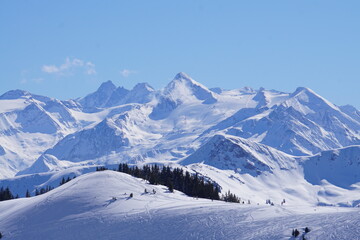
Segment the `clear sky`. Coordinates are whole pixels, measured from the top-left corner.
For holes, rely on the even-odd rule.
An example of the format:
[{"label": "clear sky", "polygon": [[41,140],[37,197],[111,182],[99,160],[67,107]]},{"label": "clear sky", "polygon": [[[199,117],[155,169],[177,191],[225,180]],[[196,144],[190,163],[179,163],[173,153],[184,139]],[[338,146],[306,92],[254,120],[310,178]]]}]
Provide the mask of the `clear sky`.
[{"label": "clear sky", "polygon": [[209,87],[219,86],[226,89],[239,88],[246,86],[292,92],[299,86],[309,87],[335,104],[340,105],[349,103],[360,109],[360,1],[304,0],[271,1],[267,0],[260,1],[163,0],[102,1],[78,0],[46,1],[36,0],[32,1],[0,0],[0,93],[13,89],[23,89],[35,93],[63,99],[80,97],[92,92],[104,81],[111,80],[117,85],[132,88],[137,82],[147,82],[157,89],[162,88],[180,71],[186,72],[194,79]]}]

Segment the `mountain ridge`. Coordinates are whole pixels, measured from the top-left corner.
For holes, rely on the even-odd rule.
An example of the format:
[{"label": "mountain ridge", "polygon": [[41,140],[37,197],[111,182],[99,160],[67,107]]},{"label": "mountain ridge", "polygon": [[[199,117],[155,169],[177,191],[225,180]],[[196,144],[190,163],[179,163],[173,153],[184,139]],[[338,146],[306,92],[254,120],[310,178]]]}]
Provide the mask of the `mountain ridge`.
[{"label": "mountain ridge", "polygon": [[[221,89],[211,90],[184,73],[179,73],[164,89],[156,90],[146,83],[138,83],[130,90],[116,86],[110,81],[103,83],[97,91],[79,99],[63,101],[18,90],[7,92],[0,97],[0,162],[3,167],[0,172],[1,178],[17,177],[40,174],[62,172],[72,168],[91,167],[99,165],[112,165],[124,162],[138,165],[151,164],[178,166],[183,167],[218,181],[223,190],[230,189],[242,189],[244,196],[249,199],[254,197],[254,190],[249,185],[263,189],[271,186],[277,192],[268,194],[279,199],[281,194],[295,200],[300,198],[287,193],[291,192],[308,197],[313,205],[317,203],[313,196],[318,196],[319,188],[331,189],[335,188],[342,192],[350,202],[354,200],[350,195],[357,196],[350,186],[360,181],[359,177],[349,168],[347,163],[350,158],[356,159],[357,151],[335,150],[360,145],[360,117],[358,109],[348,106],[338,107],[308,88],[299,87],[292,93],[286,93],[274,90],[242,88],[230,90]],[[333,169],[324,170],[317,168],[316,173],[308,171],[310,165],[318,159],[316,154],[326,154],[326,151],[339,151],[345,154],[337,164],[337,169],[343,169],[352,180],[332,179],[329,174]],[[290,189],[290,184],[283,187],[269,185],[266,181],[272,181],[280,184],[292,177],[299,183],[289,181],[293,184],[307,186],[308,190],[304,192]],[[336,204],[340,202],[339,198],[319,195],[319,199],[325,204]],[[331,157],[322,157],[320,163],[326,165],[327,161],[331,161]]]}]

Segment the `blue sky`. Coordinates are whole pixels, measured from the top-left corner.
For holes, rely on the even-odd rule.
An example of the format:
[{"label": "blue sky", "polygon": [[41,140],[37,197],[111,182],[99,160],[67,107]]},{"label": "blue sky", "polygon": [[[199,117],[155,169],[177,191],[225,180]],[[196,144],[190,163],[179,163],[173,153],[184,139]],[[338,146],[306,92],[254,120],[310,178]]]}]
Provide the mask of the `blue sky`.
[{"label": "blue sky", "polygon": [[292,92],[299,86],[308,87],[338,105],[351,104],[359,108],[360,70],[360,1],[305,0],[301,1],[213,1],[209,0],[169,1],[139,1],[79,1],[18,1],[2,0],[0,4],[0,93],[13,89],[24,89],[34,93],[65,99],[83,96],[93,91],[104,81],[111,80],[116,84],[131,88],[138,82],[146,82],[158,89],[163,87],[180,71],[186,72],[196,80],[209,87],[219,86],[226,89],[238,88],[246,86]]}]

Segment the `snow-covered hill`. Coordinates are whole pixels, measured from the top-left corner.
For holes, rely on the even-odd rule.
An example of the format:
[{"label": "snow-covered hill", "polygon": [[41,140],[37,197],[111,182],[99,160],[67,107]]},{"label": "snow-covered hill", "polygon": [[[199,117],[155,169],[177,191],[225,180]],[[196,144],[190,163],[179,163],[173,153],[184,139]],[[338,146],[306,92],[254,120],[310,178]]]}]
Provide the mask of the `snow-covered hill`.
[{"label": "snow-covered hill", "polygon": [[[277,205],[273,206],[262,204],[238,204],[207,200],[190,198],[179,192],[170,193],[166,187],[150,185],[144,181],[125,174],[109,171],[85,174],[45,194],[35,197],[18,199],[0,202],[0,231],[5,239],[78,239],[220,239],[291,239],[291,231],[298,228],[303,235],[306,226],[312,230],[304,236],[308,239],[357,239],[360,235],[358,227],[360,220],[359,209],[318,207]],[[145,193],[145,188],[150,193]]]}]

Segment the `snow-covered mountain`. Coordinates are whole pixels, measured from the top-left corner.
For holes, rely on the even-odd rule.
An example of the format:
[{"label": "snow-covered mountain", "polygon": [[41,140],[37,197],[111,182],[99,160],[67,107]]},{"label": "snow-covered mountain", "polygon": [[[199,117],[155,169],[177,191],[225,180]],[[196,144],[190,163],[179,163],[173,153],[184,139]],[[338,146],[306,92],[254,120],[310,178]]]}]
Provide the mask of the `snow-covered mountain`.
[{"label": "snow-covered mountain", "polygon": [[[340,206],[353,207],[360,206],[360,111],[350,105],[336,106],[310,89],[301,87],[290,93],[262,89],[255,90],[248,87],[230,90],[218,88],[207,88],[184,73],[179,73],[164,89],[156,90],[145,83],[139,83],[130,90],[116,86],[110,81],[105,82],[93,93],[78,99],[63,101],[17,89],[0,95],[0,187],[10,187],[13,193],[23,197],[28,189],[33,195],[35,190],[44,187],[55,187],[56,189],[37,197],[0,202],[0,232],[11,239],[32,239],[47,238],[78,239],[99,238],[105,230],[111,240],[120,234],[128,239],[172,237],[176,238],[251,239],[292,239],[284,232],[311,223],[314,231],[305,236],[322,240],[326,234],[319,230],[325,216],[328,220],[326,229],[335,236],[346,236],[351,240],[357,233],[331,228],[336,221],[348,222],[351,218],[354,227],[360,222],[356,210],[343,210],[339,213],[332,213],[330,208],[318,208],[318,206]],[[192,199],[179,192],[171,193],[163,186],[151,186],[146,182],[121,173],[107,171],[94,173],[96,166],[105,165],[112,169],[124,161],[133,165],[154,164],[167,165],[195,173],[215,183],[223,194],[230,191],[240,197],[249,206],[235,205],[214,201]],[[205,224],[207,230],[203,232],[196,231],[196,236],[178,229],[198,229]],[[178,225],[176,229],[163,234],[160,226],[173,226],[175,220]],[[79,176],[74,180],[58,188],[61,178]],[[144,194],[144,188],[155,188],[158,194]],[[275,203],[274,208],[264,204],[267,199]],[[251,233],[241,226],[250,224],[253,229]],[[130,199],[125,193],[133,192],[135,197]],[[272,224],[280,218],[285,220],[278,224]],[[286,206],[279,205],[286,198]],[[213,222],[224,222],[220,227]],[[134,227],[142,231],[131,232]],[[150,231],[157,233],[149,237]]]},{"label": "snow-covered mountain", "polygon": [[82,126],[82,122],[78,121],[71,110],[65,106],[63,102],[51,98],[34,95],[28,92],[19,90],[14,90],[6,93],[0,96],[0,162],[2,166],[0,172],[1,177],[7,177],[14,176],[15,173],[27,167],[31,164],[47,149],[53,146],[58,141],[68,134],[76,131]]},{"label": "snow-covered mountain", "polygon": [[252,176],[257,176],[264,172],[273,172],[274,169],[279,169],[288,170],[295,167],[294,161],[294,157],[267,146],[241,138],[228,135],[215,135],[195,152],[181,162],[182,164],[187,165],[200,162],[214,167],[220,169],[224,169],[233,170],[242,174],[248,174]]},{"label": "snow-covered mountain", "polygon": [[120,105],[130,103],[146,103],[152,100],[152,96],[155,90],[147,83],[140,83],[135,86],[132,90],[128,90],[122,87],[116,87],[110,80],[103,83],[95,92],[88,95],[83,98],[78,99],[79,104],[80,104],[85,112],[94,112],[101,111],[101,109]]},{"label": "snow-covered mountain", "polygon": [[[255,186],[267,187],[261,182],[275,177],[284,181],[293,174],[294,179],[310,189],[305,195],[317,196],[316,189],[310,186],[322,186],[317,179],[325,179],[332,186],[351,191],[349,187],[334,181],[323,168],[317,168],[316,173],[309,174],[307,166],[320,154],[327,156],[326,151],[360,145],[360,130],[359,111],[351,106],[338,107],[309,89],[300,87],[293,93],[286,93],[273,90],[243,88],[228,90],[217,88],[209,89],[184,73],[180,73],[163,89],[155,90],[146,83],[140,83],[130,90],[116,86],[110,81],[103,83],[97,91],[79,99],[62,101],[19,90],[10,91],[0,96],[0,162],[3,166],[0,171],[2,178],[18,175],[63,171],[70,168],[114,164],[125,162],[136,164],[157,163],[185,167],[217,180],[223,188],[236,189],[236,183],[250,182]],[[346,161],[356,161],[356,151],[351,151],[345,159],[337,163],[346,169]],[[250,188],[246,190],[240,187],[250,200],[255,192]],[[351,185],[360,182],[358,175],[352,175]],[[286,195],[287,187],[278,187],[276,190]],[[239,179],[235,181],[224,181],[223,178]],[[317,197],[310,197],[313,204]],[[323,158],[325,166],[329,158]]]},{"label": "snow-covered mountain", "polygon": [[315,154],[320,151],[352,145],[360,144],[360,138],[359,134],[360,126],[359,121],[350,117],[339,108],[307,88],[299,88],[286,99],[280,104],[255,115],[242,119],[240,117],[239,121],[226,129],[226,133],[246,138],[248,138],[273,147],[290,154],[297,155]]}]

